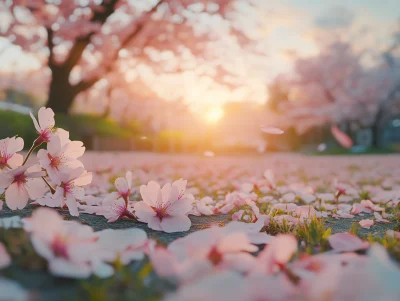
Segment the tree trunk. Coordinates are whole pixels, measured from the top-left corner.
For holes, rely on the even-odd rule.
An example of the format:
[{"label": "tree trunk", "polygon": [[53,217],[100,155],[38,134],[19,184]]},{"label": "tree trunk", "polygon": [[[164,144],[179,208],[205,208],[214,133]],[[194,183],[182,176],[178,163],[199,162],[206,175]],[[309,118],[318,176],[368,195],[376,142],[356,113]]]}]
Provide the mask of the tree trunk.
[{"label": "tree trunk", "polygon": [[69,83],[69,72],[65,68],[55,67],[52,71],[52,77],[49,90],[49,94],[47,102],[46,107],[50,108],[56,113],[68,114],[71,107],[76,94],[74,87]]}]

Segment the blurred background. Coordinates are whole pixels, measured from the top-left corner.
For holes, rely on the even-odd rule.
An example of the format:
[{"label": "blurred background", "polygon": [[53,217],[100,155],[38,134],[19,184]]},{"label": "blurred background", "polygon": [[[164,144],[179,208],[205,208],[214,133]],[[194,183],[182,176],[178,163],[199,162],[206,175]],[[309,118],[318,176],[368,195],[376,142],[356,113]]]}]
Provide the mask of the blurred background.
[{"label": "blurred background", "polygon": [[[84,141],[88,149],[97,150],[126,150],[203,153],[207,155],[231,153],[263,153],[267,151],[294,151],[311,153],[380,152],[400,152],[400,7],[397,0],[350,0],[324,1],[286,0],[279,1],[249,0],[0,0],[0,137],[19,135],[26,139],[26,148],[36,135],[29,114],[44,105],[55,110],[57,126],[70,130],[72,138]],[[330,133],[334,124],[353,139],[354,146],[349,150],[342,150]],[[259,126],[277,126],[285,131],[284,135],[274,136],[263,133]]]}]

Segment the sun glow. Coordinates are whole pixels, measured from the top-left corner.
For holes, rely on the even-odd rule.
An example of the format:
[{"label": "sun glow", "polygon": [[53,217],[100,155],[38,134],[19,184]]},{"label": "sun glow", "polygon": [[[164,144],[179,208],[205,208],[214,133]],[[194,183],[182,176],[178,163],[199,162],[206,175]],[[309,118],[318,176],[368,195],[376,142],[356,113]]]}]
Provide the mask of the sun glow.
[{"label": "sun glow", "polygon": [[205,118],[208,123],[216,123],[223,118],[224,114],[224,112],[222,108],[220,107],[215,107],[211,109],[210,109],[206,114]]}]

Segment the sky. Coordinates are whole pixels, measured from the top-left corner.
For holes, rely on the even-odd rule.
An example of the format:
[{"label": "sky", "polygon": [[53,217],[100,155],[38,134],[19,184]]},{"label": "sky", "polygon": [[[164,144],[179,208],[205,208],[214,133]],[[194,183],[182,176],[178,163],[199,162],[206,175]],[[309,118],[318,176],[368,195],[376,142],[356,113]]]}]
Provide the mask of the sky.
[{"label": "sky", "polygon": [[[217,106],[226,102],[247,100],[262,103],[268,98],[266,86],[278,73],[291,71],[293,55],[302,56],[308,56],[318,53],[318,45],[315,39],[317,33],[323,33],[327,38],[334,31],[340,31],[345,32],[349,39],[353,39],[355,45],[361,48],[375,45],[383,49],[387,46],[391,32],[395,27],[400,17],[400,6],[397,0],[291,0],[272,1],[262,0],[253,0],[262,8],[258,17],[262,19],[263,31],[258,34],[258,48],[266,55],[262,62],[245,62],[247,58],[237,58],[245,64],[249,63],[249,69],[243,78],[244,87],[234,91],[216,88],[211,89],[208,81],[198,81],[188,75],[185,79],[187,94],[185,99],[195,107]],[[7,69],[12,65],[12,69],[25,68],[34,68],[39,66],[35,60],[25,54],[17,47],[12,47],[0,55],[0,71]],[[355,34],[366,25],[370,32],[366,35]],[[239,22],[251,22],[244,10]],[[6,40],[0,38],[0,54],[2,48],[7,45]],[[167,79],[166,83],[171,84],[171,79]]]}]

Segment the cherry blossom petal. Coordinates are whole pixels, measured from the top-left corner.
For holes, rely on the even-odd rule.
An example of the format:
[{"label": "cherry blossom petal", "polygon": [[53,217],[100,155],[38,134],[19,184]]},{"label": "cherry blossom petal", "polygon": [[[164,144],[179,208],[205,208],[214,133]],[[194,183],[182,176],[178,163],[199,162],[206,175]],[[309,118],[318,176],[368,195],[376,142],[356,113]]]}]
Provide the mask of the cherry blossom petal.
[{"label": "cherry blossom petal", "polygon": [[269,126],[261,126],[261,129],[264,133],[276,135],[279,135],[284,133],[284,131],[278,128]]},{"label": "cherry blossom petal", "polygon": [[127,193],[129,189],[129,187],[128,183],[126,179],[122,177],[115,179],[115,186],[120,193],[123,194]]},{"label": "cherry blossom petal", "polygon": [[23,159],[23,155],[19,154],[14,154],[8,161],[8,165],[9,165],[14,168],[18,166],[21,166],[23,162],[24,158]]},{"label": "cherry blossom petal", "polygon": [[23,150],[24,144],[24,140],[20,137],[11,137],[9,141],[7,147],[7,154],[12,155],[18,152]]},{"label": "cherry blossom petal", "polygon": [[38,178],[29,178],[26,183],[25,186],[31,200],[35,200],[43,197],[46,192],[48,191],[48,187],[47,186],[42,179]]},{"label": "cherry blossom petal", "polygon": [[359,222],[360,226],[367,229],[371,229],[370,228],[374,223],[374,221],[370,219],[365,219],[360,221]]},{"label": "cherry blossom petal", "polygon": [[[38,118],[40,126],[41,129],[45,129],[52,128],[55,126],[54,113],[52,109],[50,108],[41,107],[38,112]],[[36,123],[35,126],[36,128]]]},{"label": "cherry blossom petal", "polygon": [[353,146],[353,142],[351,138],[345,133],[339,129],[336,125],[333,125],[331,128],[331,132],[332,134],[342,147],[349,149],[350,148]]},{"label": "cherry blossom petal", "polygon": [[34,124],[34,126],[37,132],[39,133],[41,132],[41,128],[40,128],[38,123],[36,119],[32,113],[33,112],[30,112],[30,116]]},{"label": "cherry blossom petal", "polygon": [[7,206],[12,210],[23,209],[27,204],[29,197],[28,191],[26,189],[24,185],[20,185],[17,183],[12,183],[7,189],[5,193],[5,197]]},{"label": "cherry blossom petal", "polygon": [[352,234],[345,232],[347,233],[337,233],[330,236],[328,238],[329,243],[333,250],[337,252],[351,252],[361,250],[368,248],[369,244],[368,242],[365,242],[358,237]]},{"label": "cherry blossom petal", "polygon": [[72,216],[79,216],[79,214],[77,202],[75,198],[72,195],[68,194],[66,199],[66,203],[68,207],[69,211]]},{"label": "cherry blossom petal", "polygon": [[0,188],[6,188],[10,186],[14,179],[14,177],[8,172],[4,172],[4,171],[0,173]]},{"label": "cherry blossom petal", "polygon": [[168,233],[179,232],[187,231],[189,230],[191,225],[191,221],[187,216],[183,215],[178,215],[180,216],[171,216],[163,219],[160,223],[162,230]]},{"label": "cherry blossom petal", "polygon": [[140,191],[143,201],[150,205],[151,206],[155,206],[156,203],[158,198],[158,193],[160,189],[160,185],[156,182],[154,181],[150,181],[147,185],[143,185],[140,187]]}]

